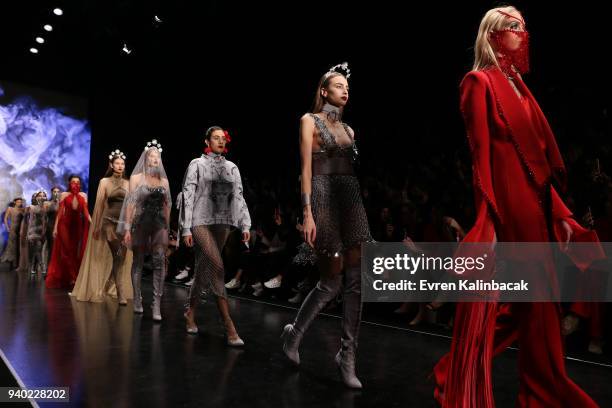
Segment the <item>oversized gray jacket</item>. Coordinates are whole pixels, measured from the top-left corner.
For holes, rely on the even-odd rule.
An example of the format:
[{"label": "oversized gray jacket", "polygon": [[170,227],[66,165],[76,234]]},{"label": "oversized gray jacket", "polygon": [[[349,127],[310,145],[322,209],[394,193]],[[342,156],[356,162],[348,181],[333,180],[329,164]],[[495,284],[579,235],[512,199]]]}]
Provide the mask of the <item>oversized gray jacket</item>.
[{"label": "oversized gray jacket", "polygon": [[202,225],[226,224],[239,228],[244,232],[249,230],[251,226],[251,221],[247,205],[244,198],[242,182],[238,168],[233,162],[226,160],[224,156],[210,153],[193,160],[190,164],[185,175],[182,191],[177,200],[177,206],[180,210],[179,220],[182,236],[191,235],[191,228]]}]

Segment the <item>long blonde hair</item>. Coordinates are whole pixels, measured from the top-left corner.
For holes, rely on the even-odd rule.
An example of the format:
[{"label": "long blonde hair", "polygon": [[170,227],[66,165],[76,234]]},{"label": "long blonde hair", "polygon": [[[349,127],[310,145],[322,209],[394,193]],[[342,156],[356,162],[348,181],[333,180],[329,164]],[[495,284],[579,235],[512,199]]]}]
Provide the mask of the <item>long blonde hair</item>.
[{"label": "long blonde hair", "polygon": [[473,70],[481,70],[491,65],[499,66],[494,50],[490,43],[489,38],[492,32],[506,28],[509,24],[506,18],[506,14],[516,13],[520,12],[513,6],[500,7],[489,10],[482,19],[480,24],[474,48],[475,57],[474,59]]}]

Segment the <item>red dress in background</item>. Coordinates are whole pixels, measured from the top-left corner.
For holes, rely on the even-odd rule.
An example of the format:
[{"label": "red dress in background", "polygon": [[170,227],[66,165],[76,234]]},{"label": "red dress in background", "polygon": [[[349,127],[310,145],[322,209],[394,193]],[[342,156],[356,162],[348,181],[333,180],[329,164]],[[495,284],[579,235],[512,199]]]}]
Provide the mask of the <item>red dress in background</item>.
[{"label": "red dress in background", "polygon": [[[461,108],[464,118],[472,156],[474,192],[478,218],[463,242],[515,242],[547,242],[564,240],[563,220],[568,223],[573,232],[573,241],[597,242],[596,234],[578,225],[552,185],[553,180],[564,186],[565,168],[554,137],[547,121],[532,95],[520,78],[515,78],[515,83],[522,97],[518,96],[503,73],[497,67],[468,73],[461,84]],[[436,384],[435,397],[443,407],[488,408],[495,406],[492,388],[492,358],[518,339],[519,345],[519,365],[520,387],[516,407],[597,407],[596,403],[568,377],[565,369],[563,344],[560,327],[561,310],[558,304],[550,302],[529,303],[461,302],[457,307],[451,351],[441,359],[434,369]],[[550,286],[555,284],[554,265],[548,262],[528,264],[529,271],[550,277]],[[584,271],[591,261],[584,254],[567,253],[579,268]]]},{"label": "red dress in background", "polygon": [[[57,235],[54,241],[52,252],[45,283],[47,288],[72,288],[77,278],[81,261],[86,247],[89,225],[89,213],[86,200],[83,196],[78,193],[71,193],[60,202],[57,216],[58,218]],[[72,204],[75,197],[78,202],[77,208],[75,210]]]}]

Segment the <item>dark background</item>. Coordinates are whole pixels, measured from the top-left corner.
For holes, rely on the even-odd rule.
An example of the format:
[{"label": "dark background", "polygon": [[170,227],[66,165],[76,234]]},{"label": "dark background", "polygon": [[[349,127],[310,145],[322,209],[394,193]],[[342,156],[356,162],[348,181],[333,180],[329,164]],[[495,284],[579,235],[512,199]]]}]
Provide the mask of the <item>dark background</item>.
[{"label": "dark background", "polygon": [[[135,163],[146,141],[156,138],[164,145],[163,160],[175,195],[188,162],[202,152],[204,130],[214,124],[228,129],[233,137],[228,157],[239,164],[244,178],[268,177],[296,184],[299,171],[298,140],[299,117],[309,109],[319,77],[333,65],[347,60],[351,66],[351,99],[344,118],[354,128],[361,153],[362,171],[374,174],[381,169],[404,174],[439,151],[467,156],[467,147],[458,106],[458,84],[471,65],[473,44],[479,23],[486,10],[502,3],[489,1],[408,3],[404,2],[250,2],[178,0],[128,1],[43,0],[6,3],[0,16],[0,78],[87,97],[92,128],[91,190],[106,169],[108,152],[118,147],[128,154],[128,172]],[[564,153],[577,142],[588,157],[598,157],[610,148],[610,79],[608,15],[598,5],[584,1],[569,7],[556,2],[513,2],[524,13],[531,36],[532,72],[525,78],[551,123]],[[120,51],[124,41],[134,50],[129,56]],[[36,45],[33,38],[43,33],[47,42]],[[52,34],[41,30],[44,23],[55,25]],[[159,28],[153,25],[153,14],[164,19]],[[63,7],[64,16],[53,16],[52,8]],[[29,47],[38,46],[39,55],[30,54]],[[610,165],[602,159],[604,170]]]},{"label": "dark background", "polygon": [[[91,192],[106,170],[110,151],[119,148],[127,154],[127,172],[131,172],[147,141],[156,138],[163,144],[163,160],[175,198],[188,162],[202,153],[204,132],[210,125],[221,125],[233,135],[228,158],[240,166],[254,228],[271,223],[272,208],[280,207],[291,228],[300,211],[298,136],[299,118],[310,108],[319,78],[332,66],[347,60],[351,67],[351,97],[344,119],[354,128],[361,158],[361,180],[370,228],[375,239],[397,241],[408,235],[415,241],[424,240],[426,227],[435,227],[440,215],[453,217],[468,231],[474,219],[469,153],[458,103],[459,83],[473,63],[473,46],[481,18],[488,9],[503,4],[496,1],[442,2],[353,1],[249,2],[186,0],[45,0],[10,2],[0,12],[0,79],[86,97],[92,131]],[[612,243],[612,188],[611,149],[612,65],[608,60],[612,35],[609,13],[598,3],[583,1],[569,6],[557,1],[519,1],[512,3],[524,14],[531,37],[531,73],[524,77],[553,128],[569,172],[569,191],[562,197],[581,223],[591,209],[600,240]],[[569,341],[569,353],[586,350],[585,337]],[[65,14],[59,18],[51,13],[54,7],[63,7]],[[33,39],[42,33],[47,43],[38,47]],[[387,208],[393,213],[390,222],[379,216]],[[43,24],[54,24],[53,33],[44,33]],[[124,41],[133,52],[128,56],[121,51]],[[603,174],[593,174],[597,158]],[[163,18],[160,26],[153,25],[153,15]],[[33,45],[41,50],[37,56],[28,51]],[[384,235],[390,225],[396,229],[390,236]],[[610,362],[608,351],[601,361]],[[610,324],[605,327],[609,340]]]}]

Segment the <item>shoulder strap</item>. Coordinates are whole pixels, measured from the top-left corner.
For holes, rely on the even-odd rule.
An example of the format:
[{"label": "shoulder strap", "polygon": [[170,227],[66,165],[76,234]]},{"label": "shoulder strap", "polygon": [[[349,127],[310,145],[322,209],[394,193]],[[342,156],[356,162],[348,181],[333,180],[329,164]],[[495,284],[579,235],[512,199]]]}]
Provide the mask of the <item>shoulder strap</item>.
[{"label": "shoulder strap", "polygon": [[342,124],[347,134],[351,140],[352,141],[354,142],[354,137],[351,132],[349,126],[344,122],[342,122]]},{"label": "shoulder strap", "polygon": [[310,116],[314,118],[315,124],[319,130],[321,140],[324,142],[322,148],[329,149],[336,145],[335,139],[328,129],[323,120],[313,113],[309,113]]}]

